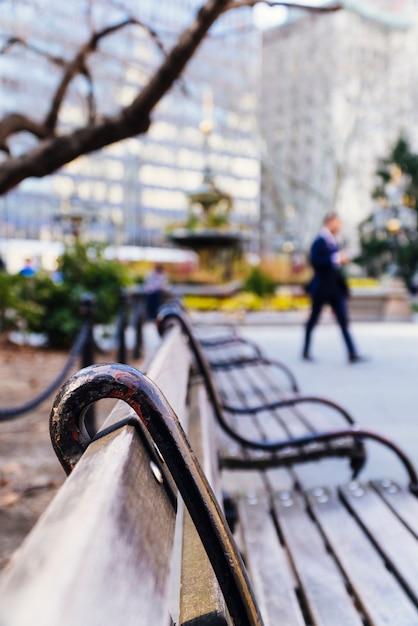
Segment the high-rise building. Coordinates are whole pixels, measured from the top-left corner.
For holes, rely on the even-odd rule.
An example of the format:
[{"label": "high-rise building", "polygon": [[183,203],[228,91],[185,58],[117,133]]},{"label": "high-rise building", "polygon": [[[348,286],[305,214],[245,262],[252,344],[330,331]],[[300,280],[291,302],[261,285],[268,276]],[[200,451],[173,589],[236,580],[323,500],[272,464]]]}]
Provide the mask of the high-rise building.
[{"label": "high-rise building", "polygon": [[261,206],[264,248],[269,250],[288,241],[305,249],[327,211],[336,210],[344,217],[350,244],[356,248],[356,226],[372,209],[372,192],[379,157],[386,156],[402,132],[407,133],[416,150],[418,146],[416,115],[418,103],[417,24],[414,20],[416,0],[345,0],[343,10],[325,14],[292,12],[287,22],[264,33],[260,117],[260,124],[263,141]]},{"label": "high-rise building", "polygon": [[[156,107],[148,134],[116,143],[96,153],[79,158],[51,176],[40,179],[29,179],[0,199],[0,236],[57,236],[70,225],[68,217],[82,211],[85,229],[108,241],[150,245],[163,242],[165,228],[186,218],[188,193],[199,185],[208,158],[218,186],[234,198],[232,218],[236,224],[253,226],[258,217],[259,170],[256,118],[256,85],[258,65],[259,36],[252,27],[251,9],[229,11],[216,23],[177,83]],[[119,107],[129,104],[181,32],[193,19],[202,0],[143,0],[139,3],[132,0],[76,0],[66,3],[49,0],[6,0],[0,4],[1,24],[1,45],[5,46],[10,37],[18,39],[0,57],[0,118],[12,112],[25,113],[39,120],[46,115],[61,74],[59,56],[69,60],[90,36],[92,27],[97,31],[132,16],[140,23],[127,26],[100,40],[98,51],[88,57],[86,71],[71,82],[59,120],[60,133],[85,124],[93,98],[99,116],[114,115]],[[213,126],[208,157],[205,152],[205,140],[199,128],[204,114],[211,114]],[[11,141],[12,153],[17,154],[36,142],[26,133]],[[204,101],[213,101],[212,110],[204,112]]]}]

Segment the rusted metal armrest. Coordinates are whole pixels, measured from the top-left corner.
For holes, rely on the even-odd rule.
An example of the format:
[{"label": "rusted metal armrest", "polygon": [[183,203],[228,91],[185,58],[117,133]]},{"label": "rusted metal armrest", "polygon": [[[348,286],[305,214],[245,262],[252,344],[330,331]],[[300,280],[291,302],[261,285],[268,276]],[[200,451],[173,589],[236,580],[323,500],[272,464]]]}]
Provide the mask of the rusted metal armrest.
[{"label": "rusted metal armrest", "polygon": [[245,626],[261,626],[263,622],[241,557],[215,496],[189,444],[178,419],[172,408],[158,387],[148,378],[133,368],[119,364],[99,364],[88,367],[74,375],[63,387],[56,398],[51,414],[50,431],[54,449],[67,474],[71,471],[92,440],[85,429],[83,421],[86,410],[93,403],[105,398],[115,398],[125,401],[137,414],[121,421],[96,435],[95,439],[102,437],[119,428],[129,425],[136,429],[141,439],[148,438],[156,450],[161,472],[165,475],[167,468],[181,495],[199,534],[216,575],[233,622]]}]

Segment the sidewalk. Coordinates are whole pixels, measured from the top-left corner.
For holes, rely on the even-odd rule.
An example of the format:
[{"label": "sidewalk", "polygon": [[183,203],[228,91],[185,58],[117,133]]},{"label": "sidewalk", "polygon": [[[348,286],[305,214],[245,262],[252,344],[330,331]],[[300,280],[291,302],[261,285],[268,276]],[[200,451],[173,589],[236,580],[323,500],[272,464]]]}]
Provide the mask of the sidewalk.
[{"label": "sidewalk", "polygon": [[[314,364],[301,361],[303,326],[241,327],[242,334],[258,343],[268,355],[286,363],[296,375],[303,393],[329,397],[343,405],[362,427],[376,431],[388,437],[403,448],[418,467],[418,325],[413,323],[358,323],[352,325],[352,331],[360,353],[370,357],[370,362],[352,365],[348,364],[339,330],[335,325],[322,325],[314,331],[312,355],[317,359]],[[367,477],[381,478],[388,476],[405,482],[404,470],[392,456],[375,443],[369,445],[370,459],[367,465]],[[318,478],[317,469],[314,475]]]}]

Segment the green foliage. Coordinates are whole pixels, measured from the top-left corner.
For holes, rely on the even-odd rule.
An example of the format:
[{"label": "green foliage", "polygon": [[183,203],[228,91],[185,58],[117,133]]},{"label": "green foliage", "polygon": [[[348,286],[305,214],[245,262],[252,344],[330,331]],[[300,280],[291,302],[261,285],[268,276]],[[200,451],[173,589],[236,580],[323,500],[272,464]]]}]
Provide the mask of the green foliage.
[{"label": "green foliage", "polygon": [[391,168],[395,165],[401,169],[403,173],[409,175],[410,179],[405,191],[410,199],[411,206],[417,207],[418,191],[418,155],[411,151],[409,140],[403,135],[401,135],[392,149],[388,156],[379,160],[376,173],[380,181],[377,185],[373,193],[373,197],[385,197],[384,185],[391,180]]},{"label": "green foliage", "polygon": [[268,274],[264,272],[258,267],[253,267],[250,271],[245,280],[243,288],[245,291],[253,293],[261,297],[274,294],[275,289],[275,284],[272,278]]},{"label": "green foliage", "polygon": [[[360,237],[361,253],[357,260],[365,267],[369,275],[376,276],[385,271],[395,257],[399,272],[408,284],[418,265],[418,232],[402,233],[395,239],[388,233],[381,232],[377,233],[369,232],[369,235]],[[395,165],[402,173],[407,175],[404,198],[404,202],[410,207],[417,210],[418,201],[418,155],[412,152],[407,138],[402,134],[391,150],[388,156],[379,160],[376,173],[379,181],[373,192],[373,198],[386,198],[386,184],[391,181]],[[372,223],[372,215],[362,224]]]},{"label": "green foliage", "polygon": [[15,327],[14,319],[15,315],[14,311],[19,301],[18,286],[20,276],[10,275],[5,272],[0,272],[0,331],[10,330]]},{"label": "green foliage", "polygon": [[96,301],[94,318],[97,323],[109,323],[117,315],[120,288],[128,282],[127,272],[123,266],[116,261],[106,260],[103,256],[103,247],[95,244],[85,244],[77,243],[74,247],[68,248],[58,260],[59,282],[55,282],[46,272],[39,272],[31,277],[17,277],[16,301],[14,306],[18,320],[30,331],[47,333],[50,346],[59,347],[70,347],[80,327],[80,299],[87,291],[95,296]]}]

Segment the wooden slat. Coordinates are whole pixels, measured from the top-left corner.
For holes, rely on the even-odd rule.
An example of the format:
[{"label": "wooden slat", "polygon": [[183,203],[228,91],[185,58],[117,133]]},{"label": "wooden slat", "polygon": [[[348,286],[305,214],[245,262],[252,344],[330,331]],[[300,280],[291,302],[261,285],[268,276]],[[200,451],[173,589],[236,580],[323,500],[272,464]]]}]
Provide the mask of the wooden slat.
[{"label": "wooden slat", "polygon": [[[350,584],[351,589],[355,593],[358,602],[371,624],[375,626],[386,626],[391,624],[412,626],[418,624],[418,614],[415,607],[405,593],[391,573],[387,570],[384,562],[368,538],[333,490],[322,488],[317,488],[309,491],[309,501],[313,514],[326,538],[328,544]],[[370,505],[369,510],[371,515],[376,518],[376,523],[380,525],[379,508],[375,509]],[[360,506],[367,506],[367,502],[363,499]]]},{"label": "wooden slat", "polygon": [[295,581],[290,571],[289,564],[279,541],[269,509],[269,503],[265,497],[253,495],[247,498],[240,498],[238,503],[241,534],[246,563],[249,571],[265,626],[303,626],[305,622],[296,596]]},{"label": "wooden slat", "polygon": [[[180,624],[195,626],[206,624],[223,626],[227,624],[227,615],[224,600],[210,562],[189,514],[186,510],[184,514],[181,571]],[[190,399],[189,440],[219,501],[221,497],[216,452],[214,448],[213,425],[213,419],[205,390],[201,382],[196,381],[190,388]]]},{"label": "wooden slat", "polygon": [[167,626],[169,620],[167,592],[170,560],[174,532],[175,514],[163,487],[156,479],[150,468],[150,460],[132,427],[125,427],[91,444],[82,458],[3,575],[0,590],[0,623],[9,626],[45,626],[104,625]]},{"label": "wooden slat", "polygon": [[418,539],[418,498],[407,490],[401,487],[394,481],[387,479],[383,479],[378,481],[372,481],[372,485],[393,511],[403,522]]},{"label": "wooden slat", "polygon": [[302,497],[294,493],[280,493],[274,500],[274,508],[283,537],[299,580],[302,594],[314,624],[325,626],[352,626],[356,625],[361,626],[363,622],[361,617],[355,608],[346,588],[343,576],[328,552],[318,528],[313,522],[306,510],[306,505]]},{"label": "wooden slat", "polygon": [[[357,483],[352,483],[340,489],[344,500],[370,535],[383,554],[386,561],[403,582],[418,605],[418,543],[415,536],[403,525],[392,511],[370,486]],[[418,611],[415,617],[418,624]]]},{"label": "wooden slat", "polygon": [[182,333],[180,327],[177,326],[170,329],[164,337],[164,339],[159,349],[146,372],[148,377],[152,379],[163,392],[168,401],[181,421],[185,416],[186,412],[185,410],[191,361],[191,357],[186,338]]}]

